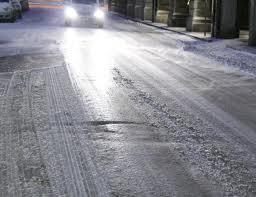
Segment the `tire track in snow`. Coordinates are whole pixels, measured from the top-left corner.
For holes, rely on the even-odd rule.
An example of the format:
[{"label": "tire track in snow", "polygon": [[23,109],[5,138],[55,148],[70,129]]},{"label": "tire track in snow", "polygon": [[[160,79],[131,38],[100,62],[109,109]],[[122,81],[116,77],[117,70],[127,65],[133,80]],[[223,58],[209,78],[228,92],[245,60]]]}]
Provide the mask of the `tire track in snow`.
[{"label": "tire track in snow", "polygon": [[31,96],[32,101],[31,108],[34,123],[36,132],[39,139],[41,150],[42,156],[45,162],[46,169],[48,174],[52,192],[48,195],[60,196],[64,196],[62,195],[65,194],[65,190],[63,184],[59,184],[63,182],[62,178],[63,172],[60,165],[57,163],[62,159],[59,157],[58,146],[53,142],[57,140],[53,138],[56,136],[57,130],[54,128],[50,127],[49,107],[48,106],[49,100],[47,92],[48,88],[46,82],[46,72],[44,68],[42,71],[38,70],[34,70],[32,75]]},{"label": "tire track in snow", "polygon": [[89,143],[79,136],[84,134],[86,124],[79,124],[85,120],[83,112],[78,108],[82,108],[77,99],[71,83],[67,79],[69,76],[65,67],[57,67],[59,68],[39,69],[19,72],[15,72],[12,78],[10,77],[4,80],[4,86],[3,94],[0,98],[0,108],[1,112],[0,117],[0,176],[0,191],[2,196],[39,196],[43,195],[50,196],[108,196],[108,192],[101,179],[98,178],[99,174],[91,158]]},{"label": "tire track in snow", "polygon": [[[66,183],[69,183],[69,189],[67,189],[69,196],[106,196],[106,193],[99,188],[100,187],[97,183],[96,176],[97,174],[93,168],[93,163],[89,161],[90,157],[86,148],[81,146],[79,134],[82,129],[78,126],[75,114],[79,114],[79,113],[74,106],[79,104],[74,96],[74,93],[72,88],[71,83],[65,83],[63,80],[68,77],[65,68],[55,68],[57,69],[52,69],[47,72],[47,83],[49,87],[48,92],[49,97],[50,95],[50,105],[51,113],[56,115],[50,115],[55,118],[56,124],[58,128],[61,139],[62,144],[59,144],[62,156],[65,163],[60,165],[64,168],[63,169],[65,175]],[[70,99],[66,98],[72,95]]]},{"label": "tire track in snow", "polygon": [[[65,66],[64,72],[58,72],[58,69],[54,71],[59,74],[60,77],[57,77],[59,84],[64,84],[61,86],[61,90],[64,96],[64,100],[67,105],[67,108],[69,113],[65,114],[71,121],[73,123],[75,131],[73,134],[75,138],[77,146],[77,151],[82,150],[80,154],[79,154],[81,162],[81,172],[86,179],[88,188],[90,192],[90,196],[108,196],[108,191],[106,187],[102,178],[99,178],[100,175],[92,159],[92,154],[93,150],[92,144],[90,144],[89,140],[80,140],[81,133],[77,132],[83,130],[82,135],[84,131],[88,130],[87,126],[91,126],[88,123],[84,125],[87,128],[81,127],[80,123],[87,119],[90,115],[83,110],[85,106],[83,106],[79,99],[76,96],[76,94],[71,85],[71,81],[67,80],[63,83],[63,79],[67,78],[68,73]],[[71,91],[67,94],[67,90]],[[73,102],[67,102],[71,100]]]},{"label": "tire track in snow", "polygon": [[[9,127],[7,120],[7,100],[8,102],[7,93],[9,92],[9,88],[12,80],[13,79],[13,75],[14,74],[10,73],[9,80],[4,73],[1,73],[1,84],[4,77],[4,85],[2,85],[4,88],[2,95],[0,97],[0,129],[1,127],[0,132],[0,191],[1,195],[6,196],[7,196],[8,185],[7,180],[7,167],[8,169],[7,156],[7,131]],[[8,85],[6,85],[6,82],[8,82]]]},{"label": "tire track in snow", "polygon": [[29,103],[29,90],[30,72],[15,72],[11,81],[7,94],[7,99],[5,105],[4,116],[5,126],[4,124],[5,136],[5,148],[4,152],[5,156],[4,160],[7,166],[6,172],[6,176],[1,178],[6,182],[6,186],[3,190],[6,196],[29,196],[43,194],[41,195],[48,194],[50,189],[47,185],[41,185],[43,179],[47,179],[47,175],[43,177],[43,171],[45,171],[40,154],[40,149],[38,140],[33,128],[33,123],[31,117]]},{"label": "tire track in snow", "polygon": [[62,151],[63,161],[67,162],[65,163],[64,164],[64,173],[68,175],[68,180],[65,180],[67,184],[70,180],[70,186],[68,190],[70,193],[69,195],[75,196],[79,196],[79,194],[83,193],[87,193],[84,191],[86,191],[83,185],[82,186],[82,187],[77,186],[82,182],[81,178],[78,174],[78,168],[76,159],[74,159],[75,152],[74,151],[71,147],[72,142],[70,140],[71,137],[69,133],[69,128],[65,127],[63,122],[67,122],[63,116],[62,113],[64,114],[65,112],[65,107],[59,102],[61,102],[59,97],[62,96],[58,91],[57,89],[57,85],[55,79],[55,78],[51,72],[48,72],[50,79],[49,77],[50,85],[49,83],[52,92],[50,94],[54,103],[51,107],[54,111],[53,113],[58,113],[54,115],[56,116],[55,117],[58,129],[60,133],[61,141],[62,141],[64,145],[62,148],[63,152]]}]

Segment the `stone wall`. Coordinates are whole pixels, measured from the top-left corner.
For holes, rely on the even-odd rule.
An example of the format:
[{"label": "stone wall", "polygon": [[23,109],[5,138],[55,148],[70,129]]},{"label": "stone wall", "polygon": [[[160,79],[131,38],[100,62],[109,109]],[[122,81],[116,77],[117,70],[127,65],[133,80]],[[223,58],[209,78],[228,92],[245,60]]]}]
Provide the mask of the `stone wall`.
[{"label": "stone wall", "polygon": [[211,30],[211,12],[212,4],[211,0],[191,0],[189,4],[189,15],[187,19],[187,27],[186,25],[187,31],[204,32],[210,32]]},{"label": "stone wall", "polygon": [[206,32],[213,31],[212,36],[219,38],[235,38],[239,37],[239,30],[244,29],[249,29],[249,45],[256,45],[256,0],[111,0],[111,10],[131,17],[143,20],[149,20],[151,21],[155,19],[155,22],[164,23],[172,27],[186,27],[187,31]]},{"label": "stone wall", "polygon": [[156,22],[163,23],[167,24],[169,12],[170,9],[169,4],[169,0],[158,0],[158,5],[156,15]]}]

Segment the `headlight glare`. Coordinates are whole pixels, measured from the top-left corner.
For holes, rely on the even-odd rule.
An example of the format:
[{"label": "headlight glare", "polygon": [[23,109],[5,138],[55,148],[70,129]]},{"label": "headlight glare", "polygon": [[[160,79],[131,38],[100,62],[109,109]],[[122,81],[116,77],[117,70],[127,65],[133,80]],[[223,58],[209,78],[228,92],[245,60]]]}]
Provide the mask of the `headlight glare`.
[{"label": "headlight glare", "polygon": [[104,19],[105,15],[103,11],[99,9],[97,9],[94,13],[94,17],[98,19]]},{"label": "headlight glare", "polygon": [[66,17],[73,19],[76,19],[78,17],[77,13],[75,9],[71,7],[67,7],[69,8],[66,8],[65,13]]}]

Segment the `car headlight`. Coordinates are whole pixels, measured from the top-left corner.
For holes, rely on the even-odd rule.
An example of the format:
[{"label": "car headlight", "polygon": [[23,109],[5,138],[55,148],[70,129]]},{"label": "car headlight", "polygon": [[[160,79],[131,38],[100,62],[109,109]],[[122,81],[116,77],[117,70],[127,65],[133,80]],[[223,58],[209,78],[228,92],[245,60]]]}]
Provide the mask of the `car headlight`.
[{"label": "car headlight", "polygon": [[67,7],[65,10],[65,13],[66,17],[73,19],[75,19],[79,16],[78,15],[75,9],[71,7]]},{"label": "car headlight", "polygon": [[99,9],[97,9],[94,13],[94,17],[98,19],[104,19],[105,15],[103,11]]}]

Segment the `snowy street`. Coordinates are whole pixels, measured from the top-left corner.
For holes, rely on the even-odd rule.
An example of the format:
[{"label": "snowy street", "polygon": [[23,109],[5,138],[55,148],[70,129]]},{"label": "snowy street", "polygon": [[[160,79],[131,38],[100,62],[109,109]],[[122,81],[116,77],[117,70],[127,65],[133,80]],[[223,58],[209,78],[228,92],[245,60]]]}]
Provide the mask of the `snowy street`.
[{"label": "snowy street", "polygon": [[0,23],[0,197],[60,196],[75,197],[96,196],[111,196],[115,197],[130,196],[167,196],[193,197],[206,196],[256,196],[256,53],[250,51],[236,50],[218,41],[208,43],[127,20],[115,15],[109,14],[104,28],[100,29],[90,25],[79,24],[69,27],[64,26],[63,9],[48,9],[34,8],[24,14],[23,19],[14,24],[8,23]]}]

